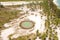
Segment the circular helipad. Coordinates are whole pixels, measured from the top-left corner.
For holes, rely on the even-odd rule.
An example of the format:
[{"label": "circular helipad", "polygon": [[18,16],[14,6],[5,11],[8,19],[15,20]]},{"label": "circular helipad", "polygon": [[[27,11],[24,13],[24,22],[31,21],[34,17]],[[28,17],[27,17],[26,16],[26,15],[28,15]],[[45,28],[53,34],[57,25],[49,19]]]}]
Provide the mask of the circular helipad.
[{"label": "circular helipad", "polygon": [[32,21],[23,21],[20,23],[20,27],[25,29],[29,29],[34,27],[35,23]]}]

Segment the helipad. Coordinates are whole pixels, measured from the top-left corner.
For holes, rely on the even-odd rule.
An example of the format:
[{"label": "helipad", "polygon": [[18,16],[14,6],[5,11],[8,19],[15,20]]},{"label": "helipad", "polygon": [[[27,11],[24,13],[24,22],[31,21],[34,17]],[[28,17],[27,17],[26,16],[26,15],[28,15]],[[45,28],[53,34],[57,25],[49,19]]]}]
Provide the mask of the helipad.
[{"label": "helipad", "polygon": [[30,20],[26,21],[22,21],[20,24],[20,28],[21,27],[25,29],[29,29],[34,27],[35,23],[32,21],[28,21]]}]

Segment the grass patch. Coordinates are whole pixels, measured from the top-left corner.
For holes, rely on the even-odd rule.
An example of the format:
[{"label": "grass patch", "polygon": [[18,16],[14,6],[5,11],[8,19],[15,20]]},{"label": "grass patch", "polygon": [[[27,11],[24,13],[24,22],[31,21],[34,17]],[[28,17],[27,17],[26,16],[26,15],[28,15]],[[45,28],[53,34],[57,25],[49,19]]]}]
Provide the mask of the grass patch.
[{"label": "grass patch", "polygon": [[39,0],[0,0],[0,2],[9,1],[41,1]]},{"label": "grass patch", "polygon": [[4,28],[3,27],[3,24],[9,22],[9,20],[16,18],[17,18],[18,11],[14,11],[16,10],[12,11],[8,9],[2,8],[0,10],[0,29]]}]

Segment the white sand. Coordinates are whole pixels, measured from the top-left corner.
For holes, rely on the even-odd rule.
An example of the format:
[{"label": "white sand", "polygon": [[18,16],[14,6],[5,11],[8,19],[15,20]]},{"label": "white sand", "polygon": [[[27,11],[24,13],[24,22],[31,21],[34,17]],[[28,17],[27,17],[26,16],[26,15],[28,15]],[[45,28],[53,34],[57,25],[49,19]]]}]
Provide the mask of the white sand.
[{"label": "white sand", "polygon": [[57,0],[53,0],[54,4],[59,5],[57,2]]},{"label": "white sand", "polygon": [[[30,30],[23,30],[21,28],[19,29],[20,30],[20,32],[18,31],[19,34],[21,35],[22,34],[23,35],[23,34],[26,35],[27,33],[35,33],[38,29],[40,33],[43,33],[45,31],[44,29],[45,29],[45,26],[44,24],[46,19],[46,16],[43,16],[41,20],[41,14],[39,13],[39,11],[42,11],[42,10],[33,11],[35,12],[28,10],[29,12],[28,13],[30,14],[26,18],[28,18],[30,20],[34,21],[36,23],[34,29],[32,32]],[[1,31],[1,36],[3,40],[9,40],[8,36],[11,34],[14,34],[15,31],[14,27],[16,26],[16,24],[18,24],[20,22],[21,19],[20,19],[20,17],[19,18],[17,18],[17,21],[19,21],[14,25],[11,27],[2,31]],[[17,34],[16,35],[13,35],[12,39],[14,37],[14,38],[19,36],[16,36]],[[25,10],[23,10],[24,12],[27,11],[27,8],[25,7],[26,9]],[[9,25],[5,24],[6,27],[8,27]],[[31,15],[32,12],[34,13],[34,15]],[[37,14],[37,16],[35,16],[35,14]],[[20,33],[22,33],[20,34]],[[19,19],[19,20],[18,20]],[[22,19],[23,20],[23,19]],[[11,25],[12,25],[12,24]]]},{"label": "white sand", "polygon": [[38,37],[34,40],[40,40],[42,39],[38,39],[40,38]]},{"label": "white sand", "polygon": [[11,28],[9,28],[1,31],[1,34],[2,40],[9,40],[8,35],[13,34],[15,32],[13,27]]},{"label": "white sand", "polygon": [[[30,2],[24,1],[10,1],[6,2],[0,2],[1,4],[5,6],[16,5],[28,4],[33,2],[36,3],[35,1],[28,1]],[[39,1],[39,3],[41,2],[43,1]]]},{"label": "white sand", "polygon": [[19,1],[10,1],[8,2],[1,2],[2,5],[7,6],[14,5],[18,5],[27,4],[31,2]]},{"label": "white sand", "polygon": [[57,28],[55,31],[57,32],[58,40],[60,40],[60,28]]},{"label": "white sand", "polygon": [[[33,32],[36,32],[36,30],[39,30],[40,33],[43,33],[45,28],[45,25],[44,25],[46,18],[44,15],[41,20],[41,14],[36,11],[37,12],[32,12],[35,14],[37,14],[37,16],[33,15],[27,16],[27,18],[35,22],[36,23],[34,28]],[[30,12],[30,14],[31,14],[31,13]]]}]

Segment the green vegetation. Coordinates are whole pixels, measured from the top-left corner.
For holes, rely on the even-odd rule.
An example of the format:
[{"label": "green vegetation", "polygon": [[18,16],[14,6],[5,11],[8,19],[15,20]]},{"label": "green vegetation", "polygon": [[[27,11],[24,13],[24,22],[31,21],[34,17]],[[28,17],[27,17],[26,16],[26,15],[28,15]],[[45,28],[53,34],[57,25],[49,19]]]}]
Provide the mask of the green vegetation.
[{"label": "green vegetation", "polygon": [[[37,3],[37,4],[32,3],[30,4],[31,5],[27,4],[30,8],[34,7],[33,8],[36,8],[36,6],[39,7],[37,6],[38,4],[40,8],[40,5],[43,9],[44,13],[47,17],[47,20],[45,22],[46,29],[46,33],[40,34],[39,34],[38,30],[37,32],[37,36],[41,36],[39,37],[43,40],[47,39],[45,38],[49,36],[49,40],[58,40],[57,34],[54,30],[54,29],[51,28],[54,26],[50,27],[51,23],[52,24],[56,25],[56,29],[58,26],[59,23],[60,25],[60,9],[58,9],[56,5],[52,2],[54,0],[41,0],[44,2],[40,4]],[[5,8],[0,8],[0,28],[2,28],[2,25],[7,22],[9,22],[10,19],[13,19],[17,17],[16,15],[19,13],[16,11],[12,11],[7,9],[6,11]],[[20,37],[16,39],[12,39],[15,40],[26,40],[27,38],[28,37],[24,38],[26,37]],[[28,26],[30,24],[26,25],[25,24],[23,25]],[[2,5],[1,7],[3,7]],[[53,33],[54,31],[54,35]],[[15,1],[16,0],[14,0],[14,1]],[[24,1],[25,1],[26,0],[24,0]],[[33,10],[35,9],[32,9]]]},{"label": "green vegetation", "polygon": [[4,1],[41,1],[39,0],[0,0],[1,2]]},{"label": "green vegetation", "polygon": [[[56,5],[52,2],[54,0],[42,0],[45,2],[43,2],[44,14],[48,15],[47,16],[47,19],[45,23],[46,28],[47,32],[45,33],[49,35],[49,40],[58,40],[57,34],[53,34],[53,32],[56,33],[56,32],[52,30],[55,30],[51,28],[55,26],[53,26],[51,27],[49,26],[53,24],[56,25],[56,29],[58,26],[59,23],[60,25],[60,18],[59,14],[60,16],[59,12],[60,14],[60,9],[58,9]],[[45,37],[44,34],[43,36]],[[42,39],[44,40],[44,38]]]},{"label": "green vegetation", "polygon": [[[43,10],[45,15],[47,16],[47,19],[45,23],[46,29],[46,33],[40,34],[39,34],[37,30],[37,36],[38,36],[43,40],[47,39],[45,38],[49,36],[49,40],[58,40],[57,34],[54,29],[51,28],[54,26],[50,27],[51,24],[57,25],[56,26],[57,29],[58,25],[59,23],[60,25],[60,9],[58,9],[56,5],[52,2],[54,0],[43,0],[43,3],[41,3],[40,6],[43,6],[41,7],[45,10]],[[37,2],[37,5],[39,5],[39,4]],[[34,4],[29,4],[32,5]],[[36,5],[35,3],[34,5]],[[52,23],[50,23],[50,22],[51,22]],[[53,35],[53,33],[54,33],[54,34]]]},{"label": "green vegetation", "polygon": [[31,34],[23,36],[18,36],[20,37],[16,38],[11,39],[11,38],[14,34],[10,35],[9,36],[9,40],[29,40],[30,39],[34,40],[36,37],[36,35],[35,34]]},{"label": "green vegetation", "polygon": [[0,29],[4,28],[3,27],[3,24],[9,22],[9,20],[19,17],[17,15],[18,13],[19,12],[14,10],[14,11],[9,10],[9,8],[0,8]]},{"label": "green vegetation", "polygon": [[42,40],[46,40],[46,38],[47,34],[45,33],[43,33],[41,37]]},{"label": "green vegetation", "polygon": [[17,40],[26,40],[28,38],[26,37],[18,37]]},{"label": "green vegetation", "polygon": [[21,1],[19,0],[0,0],[1,1]]}]

